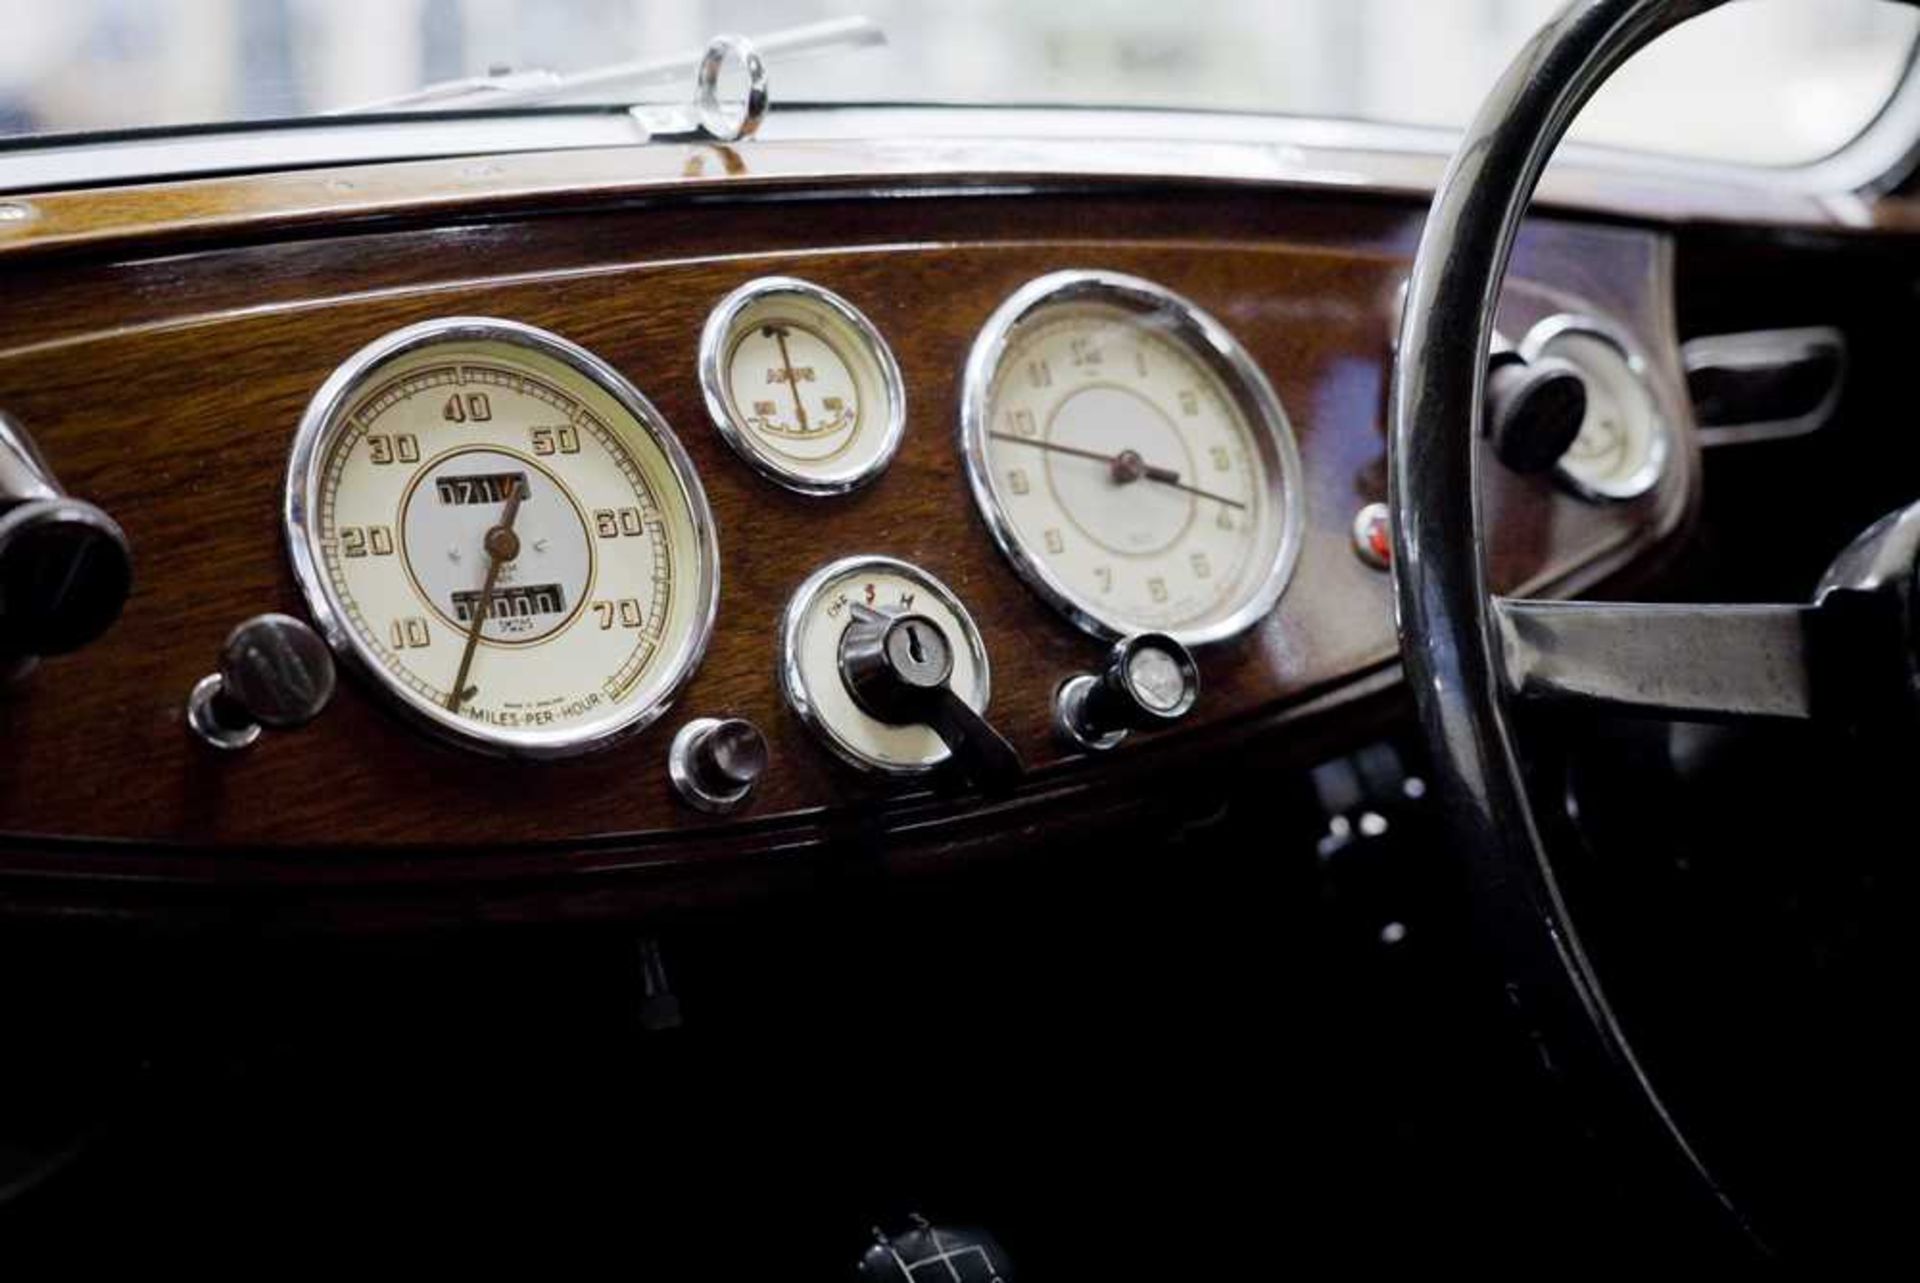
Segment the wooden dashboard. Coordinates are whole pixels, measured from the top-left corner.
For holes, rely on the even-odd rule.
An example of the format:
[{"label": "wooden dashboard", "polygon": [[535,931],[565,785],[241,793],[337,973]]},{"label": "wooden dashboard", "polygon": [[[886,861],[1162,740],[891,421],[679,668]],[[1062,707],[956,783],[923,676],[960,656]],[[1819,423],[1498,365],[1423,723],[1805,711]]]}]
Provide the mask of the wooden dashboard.
[{"label": "wooden dashboard", "polygon": [[[1395,311],[1425,207],[1408,197],[1145,181],[963,190],[885,178],[862,190],[802,181],[614,190],[589,201],[560,196],[399,194],[372,213],[239,220],[177,216],[201,185],[47,200],[43,231],[0,240],[0,408],[29,430],[68,490],[110,511],[134,545],[136,586],[119,624],[92,648],[45,664],[0,694],[0,899],[51,886],[281,888],[375,884],[456,887],[587,874],[630,876],[831,844],[850,833],[905,843],[952,830],[994,843],[1086,812],[1156,767],[1343,715],[1347,699],[1391,684],[1397,645],[1388,576],[1357,557],[1351,527],[1361,506],[1385,498],[1385,409]],[[610,753],[555,765],[491,760],[425,739],[350,672],[318,721],[235,754],[212,753],[185,729],[185,699],[236,622],[267,610],[305,616],[280,527],[281,492],[293,430],[316,387],[356,349],[396,327],[451,314],[508,318],[552,330],[600,354],[654,401],[689,452],[716,512],[723,568],[716,633],[700,670],[666,719]],[[1050,729],[1053,690],[1103,652],[1014,577],[974,509],[956,447],[959,377],[974,335],[1002,300],[1027,280],[1063,268],[1108,268],[1151,279],[1192,299],[1235,333],[1274,384],[1300,437],[1307,526],[1298,570],[1274,613],[1243,639],[1202,651],[1201,703],[1181,726],[1094,760],[1064,747]],[[840,766],[783,704],[775,676],[778,620],[792,590],[823,562],[855,553],[885,553],[923,565],[957,591],[980,625],[994,670],[992,717],[1035,770],[1012,798],[986,804],[963,788],[887,785]],[[898,354],[910,410],[903,448],[880,481],[848,497],[808,498],[772,487],[725,448],[708,418],[694,370],[702,322],[722,296],[772,272],[805,277],[864,309]],[[1515,335],[1552,313],[1592,314],[1625,331],[1646,361],[1646,377],[1682,443],[1657,490],[1632,502],[1599,505],[1487,461],[1489,561],[1498,588],[1564,591],[1588,586],[1656,546],[1684,523],[1697,477],[1673,334],[1670,243],[1660,231],[1542,218],[1523,235],[1501,321]],[[666,745],[686,717],[749,717],[767,734],[771,766],[748,808],[724,819],[689,810],[668,788]],[[72,231],[105,207],[121,222]]]}]

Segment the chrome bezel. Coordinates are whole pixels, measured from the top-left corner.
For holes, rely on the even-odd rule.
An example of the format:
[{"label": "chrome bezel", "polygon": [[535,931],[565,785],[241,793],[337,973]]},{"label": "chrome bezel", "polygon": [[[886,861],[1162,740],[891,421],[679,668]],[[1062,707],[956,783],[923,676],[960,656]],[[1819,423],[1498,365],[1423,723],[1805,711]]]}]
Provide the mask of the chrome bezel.
[{"label": "chrome bezel", "polygon": [[1647,458],[1638,469],[1616,485],[1597,486],[1569,472],[1563,461],[1554,468],[1555,479],[1564,489],[1586,501],[1596,503],[1625,502],[1642,497],[1654,489],[1662,478],[1672,451],[1672,426],[1661,409],[1660,400],[1650,382],[1648,362],[1622,328],[1588,314],[1560,313],[1540,321],[1527,332],[1518,351],[1528,363],[1538,359],[1552,341],[1569,333],[1590,336],[1618,350],[1632,375],[1642,385],[1652,412],[1652,441]]},{"label": "chrome bezel", "polygon": [[799,658],[800,629],[829,583],[863,571],[881,571],[909,579],[941,603],[962,624],[963,640],[978,672],[979,711],[984,712],[990,705],[992,688],[990,662],[977,624],[956,595],[941,580],[914,564],[890,556],[867,554],[838,559],[814,571],[793,593],[783,615],[779,645],[779,680],[785,701],[802,723],[841,761],[861,771],[897,778],[919,778],[945,764],[952,755],[944,746],[939,756],[923,764],[892,763],[877,759],[845,740],[821,715],[809,691]]},{"label": "chrome bezel", "polygon": [[[309,403],[298,427],[289,459],[284,495],[283,525],[294,573],[319,631],[342,661],[372,679],[392,704],[417,725],[444,740],[493,755],[530,760],[560,759],[605,749],[640,732],[666,712],[698,668],[713,634],[721,578],[717,534],[712,513],[693,464],[665,419],[649,400],[611,365],[558,335],[517,322],[485,317],[451,317],[427,321],[393,331],[356,352],[331,374]],[[443,344],[496,342],[534,352],[593,382],[639,423],[665,456],[692,521],[696,567],[692,627],[669,659],[668,677],[653,700],[636,704],[614,722],[590,731],[504,732],[475,724],[429,702],[392,680],[368,645],[347,624],[322,567],[310,514],[316,511],[324,448],[333,428],[367,380],[386,365],[425,348]]]},{"label": "chrome bezel", "polygon": [[[702,330],[698,359],[698,376],[709,417],[730,448],[761,475],[790,490],[812,497],[847,494],[870,483],[889,467],[903,440],[906,424],[906,401],[903,376],[889,345],[875,325],[862,312],[838,294],[802,279],[788,276],[766,276],[749,281],[725,296],[710,314]],[[749,305],[772,294],[799,294],[841,318],[854,332],[879,371],[887,402],[878,455],[858,468],[817,477],[763,453],[735,418],[726,389],[724,364],[729,338],[738,315]]]},{"label": "chrome bezel", "polygon": [[[961,452],[975,503],[995,542],[1019,575],[1036,593],[1082,630],[1107,642],[1144,631],[1163,632],[1191,648],[1237,637],[1263,620],[1277,607],[1298,562],[1304,537],[1305,503],[1301,460],[1293,430],[1277,393],[1253,359],[1220,323],[1188,300],[1148,280],[1111,271],[1069,270],[1044,275],[1017,289],[990,317],[975,340],[965,368],[959,426]],[[1172,628],[1105,615],[1076,598],[1040,561],[1027,552],[991,487],[986,449],[990,388],[1014,329],[1045,306],[1088,299],[1106,302],[1164,321],[1213,367],[1254,429],[1269,475],[1269,501],[1280,506],[1280,535],[1271,566],[1238,608],[1205,627]]]}]

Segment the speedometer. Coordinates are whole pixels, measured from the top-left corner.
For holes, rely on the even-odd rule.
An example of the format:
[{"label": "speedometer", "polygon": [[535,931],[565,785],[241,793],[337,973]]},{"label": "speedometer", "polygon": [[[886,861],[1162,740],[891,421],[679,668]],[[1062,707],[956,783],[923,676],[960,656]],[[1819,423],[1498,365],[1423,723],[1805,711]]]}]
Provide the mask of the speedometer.
[{"label": "speedometer", "polygon": [[1298,556],[1304,520],[1298,450],[1282,406],[1258,367],[1225,329],[1189,302],[1148,281],[1108,272],[1062,272],[1032,281],[1004,303],[982,330],[968,363],[962,409],[962,447],[975,500],[1004,553],[1033,588],[1081,627],[1104,638],[1158,630],[1193,645],[1229,638],[1257,624],[1277,603]]},{"label": "speedometer", "polygon": [[529,757],[562,757],[601,746],[654,720],[693,672],[710,635],[719,588],[713,519],[692,466],[664,420],[644,397],[606,363],[555,335],[507,321],[456,317],[391,333],[354,356],[321,387],[302,421],[288,471],[285,519],[295,573],[328,642],[430,729],[474,748]]}]

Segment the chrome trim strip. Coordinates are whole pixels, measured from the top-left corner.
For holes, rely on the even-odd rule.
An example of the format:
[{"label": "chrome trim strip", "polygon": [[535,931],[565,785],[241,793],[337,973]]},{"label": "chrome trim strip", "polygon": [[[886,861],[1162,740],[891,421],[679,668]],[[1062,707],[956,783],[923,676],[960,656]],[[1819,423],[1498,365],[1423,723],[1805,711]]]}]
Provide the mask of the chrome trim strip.
[{"label": "chrome trim strip", "polygon": [[[359,670],[413,723],[445,741],[492,754],[526,760],[553,760],[605,749],[640,732],[664,714],[696,672],[711,640],[717,615],[721,572],[716,525],[697,471],[664,416],[617,370],[585,349],[553,333],[517,322],[485,317],[447,317],[419,323],[391,332],[360,349],[333,372],[311,399],[297,429],[289,457],[284,490],[283,527],[293,571],[319,631],[345,663]],[[695,542],[694,608],[690,631],[664,659],[669,676],[650,700],[638,700],[618,721],[586,734],[564,731],[505,734],[475,723],[428,702],[392,681],[367,643],[345,622],[317,553],[319,534],[309,522],[317,507],[325,441],[352,398],[380,367],[425,347],[460,342],[497,342],[531,350],[572,370],[599,386],[638,422],[664,453],[689,511]]]},{"label": "chrome trim strip", "polygon": [[[902,155],[918,158],[925,175],[1006,174],[1197,178],[1431,193],[1460,135],[1446,129],[1372,122],[1198,111],[970,106],[791,106],[771,114],[743,157],[761,146],[837,142],[874,144],[874,163],[834,177],[890,176],[905,172]],[[630,146],[647,141],[645,127],[624,111],[560,110],[354,119],[323,117],[291,122],[0,145],[0,192],[30,192],[387,162]],[[1541,192],[1544,199],[1576,207],[1605,208],[1623,198],[1631,211],[1665,219],[1692,216],[1846,225],[1865,218],[1855,193],[1877,187],[1920,137],[1920,76],[1911,72],[1880,117],[1848,149],[1810,166],[1780,169],[1661,156],[1577,143],[1560,149]]]},{"label": "chrome trim strip", "polygon": [[646,128],[625,113],[567,112],[425,119],[417,116],[346,123],[331,117],[282,125],[164,134],[145,131],[121,137],[34,146],[0,147],[0,192],[28,192],[147,183],[223,175],[259,173],[403,161],[636,145],[647,141]]},{"label": "chrome trim strip", "polygon": [[[1305,501],[1301,457],[1285,408],[1264,373],[1224,325],[1186,299],[1148,280],[1110,271],[1068,270],[1042,276],[1017,289],[990,317],[974,341],[963,374],[959,443],[975,505],[995,542],[1017,573],[1039,596],[1085,632],[1108,642],[1142,631],[1162,631],[1191,647],[1227,640],[1255,626],[1274,610],[1290,581],[1304,541]],[[1241,606],[1217,622],[1200,628],[1163,628],[1103,615],[1077,599],[1038,558],[1029,554],[992,488],[987,450],[992,382],[1016,327],[1030,315],[1052,304],[1087,299],[1102,300],[1153,318],[1171,321],[1173,330],[1210,360],[1256,432],[1269,474],[1269,502],[1280,504],[1280,534],[1272,565]]]}]

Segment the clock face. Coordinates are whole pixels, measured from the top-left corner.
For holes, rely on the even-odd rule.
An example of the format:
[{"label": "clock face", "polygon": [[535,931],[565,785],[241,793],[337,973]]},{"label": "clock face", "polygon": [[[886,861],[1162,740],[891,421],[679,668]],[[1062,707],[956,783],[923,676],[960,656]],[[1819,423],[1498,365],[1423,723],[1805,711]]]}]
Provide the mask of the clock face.
[{"label": "clock face", "polygon": [[1016,295],[977,345],[962,436],[977,501],[1023,576],[1085,627],[1109,637],[1158,630],[1193,644],[1227,637],[1259,621],[1278,598],[1300,537],[1297,453],[1279,402],[1235,344],[1190,305],[1132,278],[1064,273],[1065,279],[1035,294]]}]

